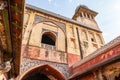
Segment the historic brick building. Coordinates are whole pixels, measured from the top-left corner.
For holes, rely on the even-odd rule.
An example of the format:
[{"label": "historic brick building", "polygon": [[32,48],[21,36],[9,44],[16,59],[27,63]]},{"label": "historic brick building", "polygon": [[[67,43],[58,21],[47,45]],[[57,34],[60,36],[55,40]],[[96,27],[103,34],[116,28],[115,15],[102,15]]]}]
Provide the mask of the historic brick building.
[{"label": "historic brick building", "polygon": [[[40,73],[38,73],[42,75],[44,74],[47,78],[48,76],[51,80],[55,80],[53,78],[57,79],[58,76],[54,74],[58,72],[65,77],[63,78],[66,79],[68,78],[68,67],[83,59],[88,56],[97,49],[104,45],[104,43],[102,35],[100,30],[94,18],[97,14],[97,12],[93,11],[84,5],[78,6],[73,17],[73,19],[70,19],[60,15],[41,9],[30,5],[26,5],[25,13],[24,18],[23,34],[22,43],[22,53],[21,64],[22,66],[20,71],[21,73],[25,72],[22,79],[28,80],[26,79],[30,77],[31,76],[36,76],[38,72],[36,72],[37,68],[39,68],[40,69]],[[34,75],[30,75],[28,74],[32,73],[35,72]],[[55,72],[50,72],[53,69],[50,68],[53,68],[54,71],[55,69]],[[42,69],[42,67],[43,65],[44,69]],[[24,77],[24,76],[28,76],[29,77]],[[41,69],[44,70],[42,72]]]},{"label": "historic brick building", "polygon": [[8,74],[8,78],[15,77],[19,80],[119,80],[120,78],[120,64],[119,60],[120,54],[120,37],[117,38],[104,46],[104,41],[102,36],[102,32],[101,32],[97,23],[95,20],[95,17],[98,13],[94,11],[83,5],[78,6],[75,11],[75,13],[72,19],[67,18],[63,16],[53,13],[31,5],[24,5],[24,0],[23,1],[17,0],[13,1],[9,1],[5,0],[7,1],[1,1],[2,5],[4,5],[4,7],[0,8],[0,59],[0,63],[3,64],[8,65],[6,61],[12,62],[11,63],[11,68],[10,66],[6,67],[2,67],[2,69],[0,65],[0,74],[4,74],[4,78],[7,72]]}]

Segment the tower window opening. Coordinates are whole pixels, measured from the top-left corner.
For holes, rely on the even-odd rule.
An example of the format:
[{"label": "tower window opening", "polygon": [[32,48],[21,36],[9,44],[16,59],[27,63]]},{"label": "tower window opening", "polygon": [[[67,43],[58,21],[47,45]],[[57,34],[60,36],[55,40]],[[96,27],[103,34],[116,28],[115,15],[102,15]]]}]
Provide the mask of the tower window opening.
[{"label": "tower window opening", "polygon": [[90,15],[88,13],[87,15],[90,20]]},{"label": "tower window opening", "polygon": [[83,12],[84,17],[86,17],[85,13]]},{"label": "tower window opening", "polygon": [[91,15],[91,18],[94,19],[94,16]]},{"label": "tower window opening", "polygon": [[83,13],[80,13],[80,17],[83,17],[82,14]]}]

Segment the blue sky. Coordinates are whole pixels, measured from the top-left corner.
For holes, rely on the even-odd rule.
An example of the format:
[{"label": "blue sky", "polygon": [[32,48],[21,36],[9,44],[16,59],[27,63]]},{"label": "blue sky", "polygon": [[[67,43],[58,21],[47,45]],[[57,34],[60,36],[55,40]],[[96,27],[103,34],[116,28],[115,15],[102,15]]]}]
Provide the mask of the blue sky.
[{"label": "blue sky", "polygon": [[74,14],[76,7],[81,4],[84,5],[85,5],[91,9],[99,13],[96,17],[97,18],[95,18],[98,23],[99,26],[103,33],[103,36],[106,43],[107,43],[113,39],[120,35],[120,0],[26,0],[26,3],[33,5],[46,10],[59,14],[65,16],[69,18],[73,18],[72,17]]}]

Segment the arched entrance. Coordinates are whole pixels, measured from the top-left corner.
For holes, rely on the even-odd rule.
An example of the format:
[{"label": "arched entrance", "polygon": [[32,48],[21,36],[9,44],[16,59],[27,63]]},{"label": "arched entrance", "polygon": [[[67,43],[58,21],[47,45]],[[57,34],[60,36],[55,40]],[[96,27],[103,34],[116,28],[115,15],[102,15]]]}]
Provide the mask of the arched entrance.
[{"label": "arched entrance", "polygon": [[52,67],[48,65],[42,65],[44,66],[40,66],[33,69],[26,73],[20,80],[65,80],[64,76],[58,71]]}]

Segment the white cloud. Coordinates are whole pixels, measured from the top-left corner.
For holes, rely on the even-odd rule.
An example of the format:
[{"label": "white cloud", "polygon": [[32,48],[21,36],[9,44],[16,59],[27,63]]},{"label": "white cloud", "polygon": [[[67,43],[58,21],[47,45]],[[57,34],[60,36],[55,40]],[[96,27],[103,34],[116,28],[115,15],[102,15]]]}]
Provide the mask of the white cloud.
[{"label": "white cloud", "polygon": [[116,5],[114,5],[114,9],[119,10],[120,10],[120,4],[116,3]]},{"label": "white cloud", "polygon": [[73,0],[67,0],[71,3]]},{"label": "white cloud", "polygon": [[[104,6],[105,2],[99,6],[103,9],[99,9],[100,14],[99,14],[97,18],[99,21],[100,26],[103,32],[103,37],[104,35],[105,42],[108,42],[112,40],[118,36],[120,35],[120,30],[119,32],[120,28],[120,21],[119,23],[120,19],[120,0],[114,0],[116,1],[112,1],[105,5]],[[102,6],[104,7],[101,7]]]},{"label": "white cloud", "polygon": [[56,7],[58,7],[60,6],[56,3],[54,3],[52,4]]},{"label": "white cloud", "polygon": [[50,4],[52,0],[48,0],[48,1]]}]

